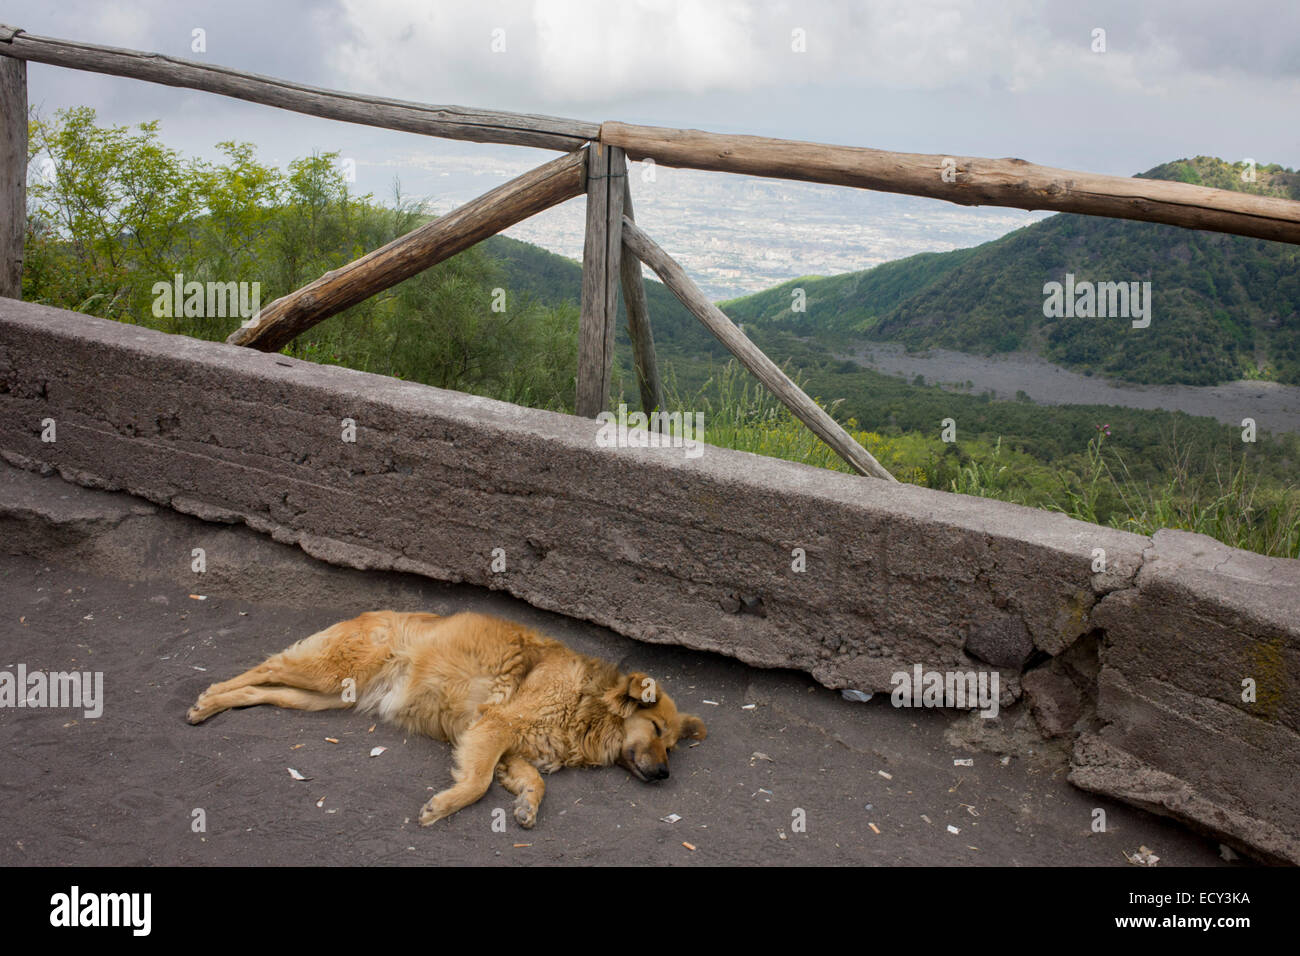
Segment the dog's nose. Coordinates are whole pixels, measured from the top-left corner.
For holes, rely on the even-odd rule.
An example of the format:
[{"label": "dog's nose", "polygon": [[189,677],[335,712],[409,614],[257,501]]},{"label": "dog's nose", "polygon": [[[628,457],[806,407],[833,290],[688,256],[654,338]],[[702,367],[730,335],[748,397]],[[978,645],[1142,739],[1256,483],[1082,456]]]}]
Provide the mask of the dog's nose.
[{"label": "dog's nose", "polygon": [[652,779],[660,780],[669,778],[670,774],[667,766],[663,765],[656,769],[652,776]]}]

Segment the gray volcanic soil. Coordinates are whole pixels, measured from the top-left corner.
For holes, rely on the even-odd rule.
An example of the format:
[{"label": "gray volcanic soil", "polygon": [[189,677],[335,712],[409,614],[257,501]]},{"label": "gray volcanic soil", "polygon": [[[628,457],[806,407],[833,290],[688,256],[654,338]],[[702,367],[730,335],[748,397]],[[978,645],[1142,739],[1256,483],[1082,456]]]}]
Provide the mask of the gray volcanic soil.
[{"label": "gray volcanic soil", "polygon": [[[1023,707],[1006,709],[994,720],[942,711],[894,709],[884,695],[853,704],[796,672],[759,670],[720,656],[635,642],[602,628],[534,609],[499,591],[433,582],[417,576],[333,568],[241,526],[213,525],[115,493],[92,490],[0,465],[0,670],[102,671],[106,698],[101,718],[88,720],[79,709],[0,708],[0,865],[585,864],[1127,865],[1125,855],[1146,844],[1168,865],[1222,866],[1217,845],[1171,822],[1076,789],[1067,782],[1064,749],[1038,742]],[[309,633],[368,609],[472,610],[499,614],[542,629],[574,648],[656,676],[684,710],[704,717],[709,739],[672,755],[670,780],[641,784],[620,768],[566,770],[550,776],[536,829],[523,831],[510,816],[511,798],[497,783],[480,802],[429,829],[414,822],[425,799],[450,783],[450,748],[349,711],[302,713],[263,706],[229,711],[195,727],[185,721],[186,710],[207,684],[234,675]],[[189,551],[197,539],[208,544],[208,573],[189,572]],[[1006,758],[962,745],[975,738],[1007,745]],[[1107,811],[1107,832],[1090,832],[1095,807]],[[506,832],[492,830],[493,809],[506,809]],[[206,832],[192,829],[196,808],[206,815]],[[311,780],[292,780],[290,766]]]},{"label": "gray volcanic soil", "polygon": [[[1239,425],[1244,417],[1253,418],[1260,429],[1278,432],[1300,432],[1300,387],[1261,381],[1238,381],[1215,386],[1147,385],[1122,384],[1068,370],[1030,353],[1012,353],[988,357],[941,349],[909,354],[901,344],[870,342],[856,346],[847,354],[836,355],[886,374],[900,374],[910,381],[920,374],[926,383],[976,395],[989,390],[1000,400],[1015,400],[1017,391],[1023,391],[1037,404],[1115,405],[1143,409],[1162,409],[1215,418],[1226,424]],[[969,380],[973,388],[964,387]]]}]

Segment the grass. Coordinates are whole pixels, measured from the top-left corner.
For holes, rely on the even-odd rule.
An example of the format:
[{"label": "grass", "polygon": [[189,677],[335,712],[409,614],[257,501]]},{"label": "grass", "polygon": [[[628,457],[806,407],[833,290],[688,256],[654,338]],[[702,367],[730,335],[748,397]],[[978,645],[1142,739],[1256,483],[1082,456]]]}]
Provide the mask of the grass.
[{"label": "grass", "polygon": [[[1157,483],[1136,480],[1121,454],[1106,445],[1110,427],[1101,425],[1080,458],[1051,466],[1005,448],[1000,437],[991,443],[978,439],[947,443],[913,433],[894,434],[862,430],[849,418],[845,429],[900,481],[975,496],[991,498],[1060,512],[1076,519],[1148,535],[1162,529],[1179,529],[1207,535],[1230,546],[1274,557],[1300,558],[1300,486],[1265,487],[1253,471],[1248,451],[1226,466],[1225,459],[1206,454],[1199,469],[1196,447],[1171,433],[1164,446],[1167,479]],[[733,362],[716,368],[700,388],[685,394],[671,378],[665,386],[669,409],[705,413],[705,441],[715,445],[846,472],[853,470],[774,397]],[[839,403],[831,403],[826,409],[833,416]]]}]

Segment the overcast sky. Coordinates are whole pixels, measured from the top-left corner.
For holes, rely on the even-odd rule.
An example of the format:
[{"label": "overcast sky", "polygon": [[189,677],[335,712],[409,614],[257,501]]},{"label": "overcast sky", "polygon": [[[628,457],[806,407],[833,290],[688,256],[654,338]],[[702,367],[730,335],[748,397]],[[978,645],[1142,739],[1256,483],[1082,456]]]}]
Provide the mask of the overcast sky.
[{"label": "overcast sky", "polygon": [[[0,20],[34,33],[177,55],[326,87],[428,102],[748,133],[947,155],[1016,156],[1048,165],[1128,176],[1173,158],[1202,154],[1300,166],[1300,4],[1293,0],[1240,7],[1194,0],[1035,3],[1022,0],[750,3],[725,0],[514,0],[431,0],[354,0],[196,3],[185,0],[2,0]],[[526,149],[459,144],[326,121],[189,91],[32,63],[29,76],[31,102],[45,113],[71,105],[93,105],[103,120],[126,125],[160,118],[165,140],[187,152],[211,155],[214,143],[229,138],[256,142],[263,159],[281,164],[317,149],[356,156],[361,191],[386,192],[394,172],[429,165],[430,157],[472,157],[516,169],[541,162],[547,154]],[[193,29],[206,31],[206,53],[191,52]],[[1096,28],[1105,29],[1106,52],[1093,52]],[[494,30],[503,30],[505,51],[492,51]],[[805,52],[792,50],[795,30],[803,31]]]}]

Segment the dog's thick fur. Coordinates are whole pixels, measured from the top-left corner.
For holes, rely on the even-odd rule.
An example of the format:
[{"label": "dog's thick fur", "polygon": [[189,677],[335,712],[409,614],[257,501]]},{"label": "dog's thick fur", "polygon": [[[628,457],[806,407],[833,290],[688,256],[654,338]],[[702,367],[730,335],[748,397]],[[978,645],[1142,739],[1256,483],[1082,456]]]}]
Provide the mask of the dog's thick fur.
[{"label": "dog's thick fur", "polygon": [[550,773],[563,767],[620,765],[645,781],[668,777],[667,752],[681,739],[706,737],[705,725],[696,717],[679,713],[669,697],[644,673],[621,674],[614,665],[582,655],[524,626],[485,615],[465,612],[448,617],[425,613],[369,612],[309,636],[238,677],[208,687],[187,714],[194,725],[226,709],[261,704],[308,710],[350,708],[374,713],[409,730],[453,743],[455,784],[432,797],[421,810],[419,822],[427,826],[482,798],[494,776],[515,796],[515,817],[522,826],[533,827],[545,787],[539,771]]}]

